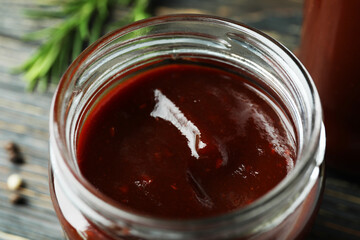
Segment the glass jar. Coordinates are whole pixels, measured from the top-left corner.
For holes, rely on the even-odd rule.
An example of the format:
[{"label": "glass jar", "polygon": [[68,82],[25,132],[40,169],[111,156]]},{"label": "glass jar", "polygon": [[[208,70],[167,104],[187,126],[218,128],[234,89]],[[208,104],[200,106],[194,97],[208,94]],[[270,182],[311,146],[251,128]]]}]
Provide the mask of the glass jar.
[{"label": "glass jar", "polygon": [[[69,68],[61,80],[53,99],[50,120],[50,152],[51,156],[50,177],[50,185],[52,200],[57,214],[68,239],[261,239],[293,239],[302,237],[312,222],[321,193],[323,178],[323,156],[325,149],[325,138],[320,101],[316,90],[308,73],[290,51],[274,40],[262,33],[239,23],[216,17],[197,15],[174,15],[153,18],[135,23],[105,36],[84,51]],[[154,218],[134,213],[118,207],[86,181],[79,171],[76,156],[76,145],[80,130],[89,110],[121,76],[133,74],[165,59],[190,61],[195,64],[210,63],[232,71],[240,70],[255,80],[257,85],[271,97],[277,107],[281,109],[294,126],[297,144],[297,162],[293,170],[272,190],[264,196],[245,207],[219,216],[193,220],[173,220]],[[121,81],[126,82],[126,76]]]},{"label": "glass jar", "polygon": [[360,114],[357,108],[360,104],[360,80],[357,70],[360,64],[360,21],[360,1],[356,0],[306,0],[304,7],[304,19],[299,57],[313,78],[320,95],[324,111],[324,120],[327,131],[327,147],[325,159],[328,165],[337,170],[359,176],[360,162],[358,159],[358,153],[360,150]]}]

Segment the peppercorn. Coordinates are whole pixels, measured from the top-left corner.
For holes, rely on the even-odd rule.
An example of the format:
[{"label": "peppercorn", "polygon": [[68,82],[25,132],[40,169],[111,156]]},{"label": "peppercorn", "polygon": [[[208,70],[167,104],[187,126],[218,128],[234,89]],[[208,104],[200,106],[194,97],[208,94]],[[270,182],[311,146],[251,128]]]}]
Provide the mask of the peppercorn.
[{"label": "peppercorn", "polygon": [[20,150],[20,149],[16,143],[12,142],[7,142],[4,147],[8,154],[9,160],[11,162],[15,164],[19,164],[24,163],[24,159]]},{"label": "peppercorn", "polygon": [[19,189],[23,185],[23,181],[22,177],[18,174],[13,174],[9,176],[7,180],[7,186],[10,191],[15,191]]},{"label": "peppercorn", "polygon": [[16,192],[15,193],[11,193],[9,197],[10,204],[11,203],[15,205],[19,205],[26,204],[26,200],[23,196]]}]

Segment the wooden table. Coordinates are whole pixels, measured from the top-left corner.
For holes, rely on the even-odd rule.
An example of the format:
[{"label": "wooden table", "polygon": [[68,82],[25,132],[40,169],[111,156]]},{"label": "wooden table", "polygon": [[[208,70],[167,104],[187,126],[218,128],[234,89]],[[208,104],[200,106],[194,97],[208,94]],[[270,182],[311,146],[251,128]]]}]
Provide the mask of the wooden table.
[{"label": "wooden table", "polygon": [[[46,93],[29,93],[25,91],[25,83],[21,76],[11,74],[10,70],[23,62],[35,51],[37,44],[26,43],[20,39],[24,34],[49,25],[49,22],[31,20],[24,17],[24,9],[36,8],[36,0],[0,0],[0,147],[4,146],[9,140],[18,143],[25,159],[26,163],[21,165],[15,165],[8,161],[8,156],[3,147],[0,148],[0,238],[5,240],[42,239],[63,239],[62,232],[52,206],[49,195],[47,168],[49,159],[48,146],[48,117],[53,88]],[[261,29],[283,43],[287,47],[293,50],[298,46],[301,26],[302,0],[201,0],[193,1],[187,0],[179,1],[153,0],[152,5],[156,15],[168,13],[187,12],[207,13],[231,18]],[[360,239],[360,180],[348,180],[332,172],[328,171],[326,186],[324,193],[324,198],[316,222],[308,239]],[[7,177],[12,173],[20,173],[26,183],[25,187],[21,190],[21,195],[28,201],[23,205],[14,205],[9,202],[9,191],[6,185]]]}]

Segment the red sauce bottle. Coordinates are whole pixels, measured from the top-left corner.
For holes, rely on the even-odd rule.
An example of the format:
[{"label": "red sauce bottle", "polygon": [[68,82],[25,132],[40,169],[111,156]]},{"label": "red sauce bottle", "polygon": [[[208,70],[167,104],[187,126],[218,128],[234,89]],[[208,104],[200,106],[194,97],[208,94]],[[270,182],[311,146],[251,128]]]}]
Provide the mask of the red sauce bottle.
[{"label": "red sauce bottle", "polygon": [[299,57],[310,73],[318,89],[322,102],[324,113],[324,120],[327,131],[327,141],[326,160],[328,165],[338,170],[359,176],[360,166],[360,162],[358,156],[360,149],[360,114],[358,110],[360,103],[360,78],[358,73],[358,69],[360,65],[360,23],[360,1],[356,0],[306,0],[304,7],[304,19],[302,33],[301,45],[299,53]]},{"label": "red sauce bottle", "polygon": [[266,35],[235,22],[209,16],[178,15],[155,18],[132,24],[109,35],[92,45],[74,62],[61,80],[53,102],[50,124],[50,148],[51,152],[50,187],[54,207],[68,239],[235,239],[301,239],[310,227],[317,208],[323,181],[322,163],[325,146],[325,138],[319,98],[310,77],[292,54]]}]

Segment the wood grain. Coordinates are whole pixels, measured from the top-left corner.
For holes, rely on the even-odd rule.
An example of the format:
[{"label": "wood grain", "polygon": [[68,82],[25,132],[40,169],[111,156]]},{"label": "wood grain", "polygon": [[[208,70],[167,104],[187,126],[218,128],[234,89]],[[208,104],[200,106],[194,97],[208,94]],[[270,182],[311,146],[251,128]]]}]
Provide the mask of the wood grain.
[{"label": "wood grain", "polygon": [[[37,44],[29,43],[20,40],[24,34],[56,23],[44,21],[36,21],[24,17],[24,11],[29,9],[48,8],[45,0],[0,0],[0,169],[0,239],[6,240],[43,239],[63,239],[62,231],[54,212],[49,195],[48,178],[47,170],[49,157],[48,148],[48,116],[53,89],[46,93],[41,93],[32,94],[25,91],[25,83],[21,76],[11,74],[11,69],[17,66],[34,53]],[[199,0],[195,1],[185,0],[175,0],[171,1],[159,0],[152,0],[153,13],[158,15],[183,12],[212,14],[234,19],[260,29],[277,39],[293,51],[298,46],[301,26],[302,0]],[[328,171],[326,186],[322,203],[317,219],[308,239],[312,240],[331,239],[360,239],[360,184],[358,180],[348,179],[335,173]],[[27,199],[27,204],[22,206],[13,205],[8,201],[9,191],[6,186],[6,179],[12,173],[20,173],[27,185],[20,191],[22,196]],[[19,144],[25,158],[26,163],[21,165],[15,165],[7,160],[8,156],[2,146],[9,141],[13,141]]]}]

